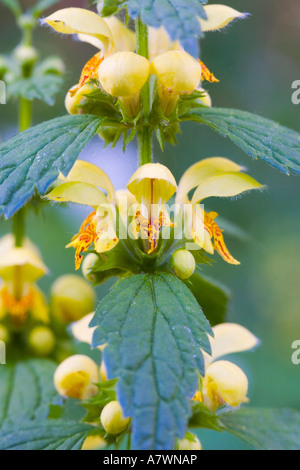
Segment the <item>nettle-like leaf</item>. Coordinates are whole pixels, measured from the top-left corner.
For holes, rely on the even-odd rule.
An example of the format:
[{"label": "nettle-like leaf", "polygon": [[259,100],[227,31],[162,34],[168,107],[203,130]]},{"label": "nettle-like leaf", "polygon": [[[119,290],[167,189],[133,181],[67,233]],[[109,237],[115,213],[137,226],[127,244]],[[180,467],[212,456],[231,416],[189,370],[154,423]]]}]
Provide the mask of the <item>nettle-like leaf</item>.
[{"label": "nettle-like leaf", "polygon": [[18,363],[14,366],[10,366],[0,367],[0,427],[2,427],[9,422],[28,420],[41,419],[48,417],[49,405],[56,395],[53,383],[53,375],[56,367],[55,363],[49,360],[31,360]]},{"label": "nettle-like leaf", "polygon": [[289,409],[271,409],[249,408],[242,408],[241,410],[220,414],[219,419],[224,430],[234,435],[250,445],[260,450],[300,450],[300,412]]},{"label": "nettle-like leaf", "polygon": [[126,7],[131,18],[135,19],[139,16],[148,25],[157,28],[164,26],[168,32],[172,40],[179,40],[185,49],[196,57],[198,53],[197,40],[201,34],[201,27],[198,18],[206,19],[206,14],[203,5],[207,3],[207,0],[112,0],[105,0],[102,11],[102,15],[110,15],[116,13],[121,7]]},{"label": "nettle-like leaf", "polygon": [[56,74],[51,74],[47,74],[39,75],[37,74],[32,77],[28,78],[20,78],[8,85],[8,95],[15,97],[21,97],[26,99],[30,101],[37,99],[44,102],[50,106],[54,104],[55,97],[60,90],[63,82],[63,78]]},{"label": "nettle-like leaf", "polygon": [[36,188],[43,195],[61,172],[65,175],[70,171],[76,159],[82,150],[98,130],[103,120],[97,117],[88,115],[79,115],[77,116],[65,116],[48,121],[31,128],[19,134],[0,145],[0,212],[7,218],[11,217],[34,193]]},{"label": "nettle-like leaf", "polygon": [[26,422],[18,422],[13,424],[9,424],[3,427],[0,431],[0,450],[80,450],[84,441],[88,434],[93,430],[92,426],[75,421],[58,420],[38,420]]},{"label": "nettle-like leaf", "polygon": [[108,296],[101,301],[92,322],[93,326],[97,326],[93,341],[94,346],[109,343],[103,352],[109,378],[118,378],[117,394],[126,415],[132,417],[132,445],[135,450],[150,450],[173,449],[176,438],[184,436],[190,411],[189,399],[193,398],[198,382],[197,370],[203,375],[204,369],[202,350],[208,352],[210,348],[208,334],[212,334],[210,326],[196,300],[186,286],[174,276],[164,273],[151,275],[145,274],[138,275],[119,281]]},{"label": "nettle-like leaf", "polygon": [[282,126],[268,119],[243,111],[231,109],[217,108],[211,108],[201,106],[194,108],[180,116],[181,121],[194,121],[208,125],[215,131],[223,136],[228,138],[250,156],[256,159],[261,158],[274,167],[287,174],[291,172],[300,173],[300,134],[297,132]]},{"label": "nettle-like leaf", "polygon": [[47,360],[28,360],[12,366],[8,365],[0,368],[0,450],[73,450],[80,449],[86,436],[93,428],[86,424],[70,420],[48,420],[50,405],[57,395],[53,383],[53,376],[56,366],[54,362]]}]

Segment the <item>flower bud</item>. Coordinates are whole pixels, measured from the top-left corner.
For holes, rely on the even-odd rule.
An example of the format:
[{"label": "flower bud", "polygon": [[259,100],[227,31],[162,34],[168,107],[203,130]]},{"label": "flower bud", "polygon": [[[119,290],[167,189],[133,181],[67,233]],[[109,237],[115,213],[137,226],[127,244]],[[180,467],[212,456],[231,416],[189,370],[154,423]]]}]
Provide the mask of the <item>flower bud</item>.
[{"label": "flower bud", "polygon": [[201,64],[190,55],[184,51],[179,50],[175,50],[164,53],[158,56],[152,61],[151,68],[152,73],[156,75],[163,86],[177,95],[188,94],[194,91],[199,85],[201,78]]},{"label": "flower bud", "polygon": [[0,341],[5,342],[3,343],[8,343],[10,338],[9,332],[7,328],[4,326],[0,324]]},{"label": "flower bud", "polygon": [[182,249],[176,251],[172,254],[171,261],[171,265],[172,269],[178,278],[182,280],[185,280],[191,277],[195,270],[196,265],[194,256],[189,251]]},{"label": "flower bud", "polygon": [[55,317],[64,323],[68,323],[76,321],[94,310],[96,298],[95,292],[88,282],[79,276],[73,275],[66,275],[57,279],[55,283],[53,284],[51,294],[51,303],[53,314]]},{"label": "flower bud", "polygon": [[185,438],[178,441],[177,450],[203,450],[201,443],[197,436],[189,433],[189,438],[185,437]]},{"label": "flower bud", "polygon": [[118,52],[106,58],[101,64],[99,68],[99,80],[104,90],[109,94],[116,97],[128,97],[134,95],[139,92],[146,82],[150,72],[150,62],[145,58],[132,52]]},{"label": "flower bud", "polygon": [[228,361],[218,361],[213,363],[207,368],[203,382],[203,386],[202,391],[204,404],[212,411],[216,411],[221,406],[225,404],[234,407],[236,407],[247,401],[248,379],[242,370],[234,364]]},{"label": "flower bud", "polygon": [[20,45],[14,50],[14,56],[16,59],[22,66],[27,65],[32,65],[37,61],[38,57],[38,53],[36,49],[30,46]]},{"label": "flower bud", "polygon": [[51,354],[54,348],[55,344],[55,337],[52,331],[47,327],[39,326],[32,329],[29,335],[29,340],[28,338],[29,345],[33,352],[39,356],[46,356]]},{"label": "flower bud", "polygon": [[82,271],[83,275],[88,281],[93,282],[96,280],[96,276],[94,275],[92,271],[96,264],[99,260],[99,256],[98,255],[94,253],[89,253],[84,259],[82,263]]},{"label": "flower bud", "polygon": [[72,97],[70,92],[74,89],[78,88],[78,85],[76,85],[69,90],[65,98],[65,107],[69,114],[81,114],[82,112],[80,105],[81,105],[87,100],[86,95],[90,94],[95,89],[94,85],[90,82],[83,85]]},{"label": "flower bud", "polygon": [[86,438],[82,446],[81,450],[98,450],[103,448],[107,446],[108,445],[107,443],[101,436],[97,435],[91,435]]},{"label": "flower bud", "polygon": [[89,398],[97,393],[97,386],[94,384],[99,381],[98,366],[92,359],[84,355],[75,355],[68,358],[59,365],[56,370],[54,376],[54,384],[57,391],[61,396],[66,397],[84,400]]},{"label": "flower bud", "polygon": [[203,94],[199,99],[200,104],[202,104],[202,102],[205,106],[210,107],[212,106],[212,100],[208,92],[202,88],[200,88],[197,90],[203,93]]},{"label": "flower bud", "polygon": [[125,430],[129,423],[130,418],[124,418],[123,412],[120,403],[117,401],[112,401],[106,405],[103,409],[100,417],[101,423],[106,432],[113,435],[118,434]]}]

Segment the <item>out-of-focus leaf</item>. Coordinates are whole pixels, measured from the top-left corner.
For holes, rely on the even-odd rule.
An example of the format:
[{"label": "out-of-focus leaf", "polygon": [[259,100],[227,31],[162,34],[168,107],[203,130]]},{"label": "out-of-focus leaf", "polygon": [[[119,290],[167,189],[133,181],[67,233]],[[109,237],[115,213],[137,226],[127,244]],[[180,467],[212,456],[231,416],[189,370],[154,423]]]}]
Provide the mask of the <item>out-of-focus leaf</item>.
[{"label": "out-of-focus leaf", "polygon": [[109,378],[118,377],[117,394],[126,415],[132,417],[132,430],[133,448],[137,450],[149,450],[172,449],[176,438],[184,436],[190,411],[189,401],[194,395],[198,383],[197,370],[204,374],[203,352],[210,349],[208,334],[212,334],[210,327],[194,297],[184,284],[172,275],[162,273],[153,275],[136,275],[118,282],[109,295],[100,302],[91,326],[96,326],[93,342],[94,346],[108,343],[104,351],[104,358]]},{"label": "out-of-focus leaf", "polygon": [[8,95],[14,97],[21,97],[26,99],[30,101],[37,99],[44,102],[49,105],[54,105],[55,95],[59,92],[63,82],[63,78],[56,74],[43,74],[45,75],[38,76],[36,75],[29,78],[21,78],[9,84],[8,89]]}]

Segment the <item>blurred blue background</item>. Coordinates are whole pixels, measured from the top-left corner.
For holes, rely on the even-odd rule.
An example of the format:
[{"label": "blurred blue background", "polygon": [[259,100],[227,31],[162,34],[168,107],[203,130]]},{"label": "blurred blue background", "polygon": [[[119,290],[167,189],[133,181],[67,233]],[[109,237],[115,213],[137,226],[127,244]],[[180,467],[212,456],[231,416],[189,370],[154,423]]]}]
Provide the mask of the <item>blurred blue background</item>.
[{"label": "blurred blue background", "polygon": [[[300,190],[298,177],[282,175],[263,162],[253,161],[230,143],[206,128],[191,124],[184,124],[177,148],[168,146],[163,154],[155,144],[155,159],[170,167],[178,180],[188,166],[205,157],[216,156],[228,157],[247,167],[251,175],[268,186],[266,190],[232,201],[214,199],[208,205],[245,230],[249,235],[248,242],[227,238],[228,244],[234,256],[242,262],[240,267],[230,266],[218,259],[217,265],[206,269],[207,274],[216,277],[229,287],[233,293],[228,320],[240,323],[247,327],[262,340],[261,347],[254,352],[237,355],[232,359],[244,369],[249,378],[250,386],[249,395],[252,406],[287,407],[300,408],[300,366],[291,364],[292,342],[300,338],[299,310],[300,262],[299,235],[300,229],[299,210]],[[207,85],[215,106],[238,108],[266,116],[300,132],[300,106],[292,105],[292,82],[300,79],[299,34],[300,3],[293,0],[252,1],[240,0],[227,0],[225,3],[241,11],[248,11],[251,15],[247,20],[234,24],[223,32],[208,33],[202,43],[202,59],[220,80],[220,84]],[[40,248],[52,274],[39,283],[47,293],[56,276],[74,271],[74,252],[63,248],[79,227],[83,212],[76,207],[63,208],[47,207],[39,216],[31,214],[27,223],[29,236]],[[92,47],[52,33],[49,29],[39,28],[34,35],[41,55],[61,54],[67,70],[64,88],[53,108],[35,101],[34,108],[34,123],[64,114],[64,94],[77,81],[82,67],[95,51]],[[95,162],[109,174],[117,188],[124,187],[137,165],[135,146],[131,146],[124,156],[121,148],[105,149],[99,138],[95,138],[81,156]],[[20,38],[11,14],[0,5],[0,54],[9,52],[18,45]],[[206,449],[245,449],[241,443],[230,436],[201,431],[199,435]],[[16,132],[17,107],[13,102],[0,107],[0,138],[4,139]],[[76,6],[87,7],[86,1],[61,1],[58,7]],[[0,220],[0,234],[10,231],[10,221]],[[110,284],[98,288],[99,297],[106,293]],[[35,2],[21,1],[24,6]]]}]

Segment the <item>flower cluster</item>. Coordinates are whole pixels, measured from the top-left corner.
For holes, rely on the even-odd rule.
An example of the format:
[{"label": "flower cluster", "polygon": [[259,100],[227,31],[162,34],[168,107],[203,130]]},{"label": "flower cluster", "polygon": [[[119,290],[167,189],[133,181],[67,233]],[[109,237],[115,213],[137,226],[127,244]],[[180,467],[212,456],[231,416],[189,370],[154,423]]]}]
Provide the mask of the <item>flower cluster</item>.
[{"label": "flower cluster", "polygon": [[[87,97],[98,89],[119,100],[119,104],[126,117],[133,119],[139,115],[141,109],[140,92],[151,75],[156,78],[157,87],[161,110],[164,116],[169,117],[176,108],[179,96],[191,94],[195,90],[202,90],[201,99],[206,106],[211,104],[210,98],[201,87],[201,80],[218,81],[203,63],[195,59],[184,50],[178,41],[173,42],[164,28],[149,28],[149,48],[148,57],[144,57],[136,53],[137,47],[135,34],[116,17],[101,18],[98,14],[79,8],[67,8],[56,12],[43,21],[59,33],[70,34],[76,34],[79,40],[90,43],[99,50],[87,63],[83,69],[78,84],[71,88],[66,98],[66,108],[72,114],[82,113]],[[222,5],[210,5],[204,7],[207,15],[207,20],[199,19],[203,31],[215,31],[227,26],[231,21],[246,16],[241,13],[229,7]]]},{"label": "flower cluster", "polygon": [[[105,253],[111,250],[118,244],[120,235],[116,233],[116,213],[120,214],[122,237],[134,239],[143,238],[143,251],[149,254],[157,253],[163,227],[178,227],[179,232],[175,238],[185,238],[194,242],[192,249],[202,249],[211,254],[216,250],[227,263],[240,264],[231,255],[226,247],[221,230],[215,221],[218,214],[214,212],[206,212],[200,204],[206,199],[212,197],[232,197],[253,189],[258,189],[262,186],[248,175],[242,172],[242,167],[227,159],[218,157],[202,160],[187,170],[181,179],[178,186],[173,175],[168,168],[160,164],[146,164],[139,168],[129,180],[126,191],[115,191],[109,177],[98,167],[90,163],[78,160],[66,178],[62,176],[60,182],[47,196],[49,200],[60,202],[71,202],[91,206],[94,210],[83,223],[78,233],[69,245],[76,249],[75,259],[76,269],[80,267],[83,252],[88,250],[93,243],[96,253]],[[176,192],[172,223],[166,204]],[[164,237],[170,238],[172,234],[168,230]],[[189,193],[194,190],[193,196],[189,200]],[[129,228],[124,233],[124,225]]]},{"label": "flower cluster", "polygon": [[13,235],[7,234],[0,239],[0,339],[6,343],[15,341],[23,345],[24,339],[32,354],[40,356],[47,356],[53,353],[55,348],[59,353],[59,340],[57,336],[58,325],[64,326],[83,317],[95,307],[95,292],[86,280],[74,275],[62,276],[55,281],[51,289],[50,303],[36,282],[49,271],[42,259],[39,250],[29,239],[25,239],[21,246],[15,246],[15,239]]}]

